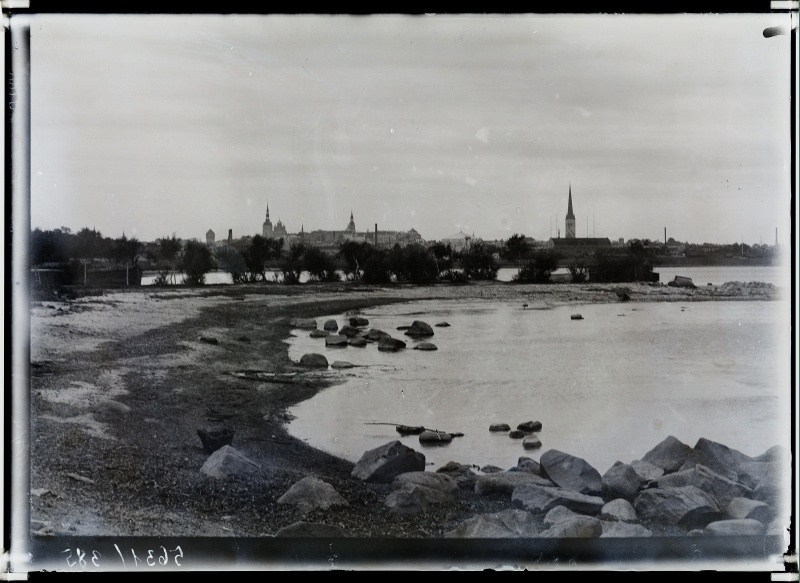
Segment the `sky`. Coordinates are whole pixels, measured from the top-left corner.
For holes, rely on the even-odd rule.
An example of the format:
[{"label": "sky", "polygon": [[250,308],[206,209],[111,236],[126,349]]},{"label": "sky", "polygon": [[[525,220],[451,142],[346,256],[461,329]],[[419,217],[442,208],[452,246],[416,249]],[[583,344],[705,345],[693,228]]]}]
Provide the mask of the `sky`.
[{"label": "sky", "polygon": [[272,223],[282,220],[289,232],[345,229],[352,210],[357,230],[417,230],[425,240],[440,240],[460,231],[491,241],[520,233],[541,240],[563,233],[570,188],[579,236],[664,239],[702,243],[773,243],[790,244],[790,36],[764,37],[765,27],[790,25],[788,14],[656,15],[269,16],[175,15],[34,15],[31,26],[31,223],[40,229],[91,227],[112,238],[126,234],[148,242],[167,235],[203,239],[210,228],[220,237],[260,234],[268,204]]}]

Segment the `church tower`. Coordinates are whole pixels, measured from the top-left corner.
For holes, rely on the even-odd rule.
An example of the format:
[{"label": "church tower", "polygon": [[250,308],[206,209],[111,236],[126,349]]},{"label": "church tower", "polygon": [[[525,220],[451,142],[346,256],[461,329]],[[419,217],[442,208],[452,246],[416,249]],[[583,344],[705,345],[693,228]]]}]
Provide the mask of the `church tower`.
[{"label": "church tower", "polygon": [[350,220],[345,232],[349,234],[355,234],[355,230],[356,230],[355,226],[354,221],[352,210],[351,211]]},{"label": "church tower", "polygon": [[270,219],[269,212],[269,208],[267,204],[266,215],[266,219],[263,224],[262,233],[263,238],[273,238],[273,227]]},{"label": "church tower", "polygon": [[569,239],[570,238],[576,238],[575,217],[573,211],[572,201],[571,194],[571,185],[570,183],[569,190],[568,209],[565,222],[565,237]]}]

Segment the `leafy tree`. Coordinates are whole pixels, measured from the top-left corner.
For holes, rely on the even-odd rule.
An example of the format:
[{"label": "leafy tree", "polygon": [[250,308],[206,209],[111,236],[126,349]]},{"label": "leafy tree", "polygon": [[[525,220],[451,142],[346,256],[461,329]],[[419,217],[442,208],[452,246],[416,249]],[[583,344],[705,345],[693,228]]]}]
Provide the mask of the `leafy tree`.
[{"label": "leafy tree", "polygon": [[253,281],[260,279],[266,282],[266,265],[272,254],[272,245],[268,239],[260,235],[254,235],[243,256],[248,271],[253,277]]},{"label": "leafy tree", "polygon": [[588,263],[586,257],[580,256],[575,258],[569,263],[568,269],[571,275],[571,283],[582,283],[586,281],[588,274]]},{"label": "leafy tree", "polygon": [[241,283],[247,281],[247,266],[243,257],[239,250],[233,246],[224,245],[216,248],[215,253],[219,266],[232,276],[232,283]]},{"label": "leafy tree", "polygon": [[506,240],[500,252],[500,256],[504,259],[515,263],[526,257],[530,250],[530,245],[527,241],[524,235],[514,234]]},{"label": "leafy tree", "polygon": [[318,248],[309,246],[305,250],[303,254],[303,262],[305,269],[314,280],[321,281],[330,282],[339,280],[339,275],[336,270],[336,266],[333,258]]},{"label": "leafy tree", "polygon": [[337,257],[343,260],[345,264],[344,272],[347,277],[354,280],[360,280],[363,275],[364,268],[369,257],[373,254],[374,248],[369,242],[360,242],[349,240],[340,243]]},{"label": "leafy tree", "polygon": [[430,284],[437,280],[439,273],[438,265],[432,253],[422,245],[415,244],[402,247],[396,243],[389,255],[390,269],[398,281],[403,281],[415,284]]},{"label": "leafy tree", "polygon": [[468,249],[461,252],[461,263],[463,271],[468,278],[472,280],[495,280],[497,275],[498,266],[491,250],[481,241],[474,241]]},{"label": "leafy tree", "polygon": [[521,283],[549,283],[552,272],[558,268],[558,258],[556,254],[549,250],[541,250],[533,253],[531,258],[520,269],[518,274],[514,276],[513,281]]},{"label": "leafy tree", "polygon": [[127,265],[135,265],[137,257],[143,247],[137,238],[133,237],[129,239],[123,234],[120,238],[114,240],[112,246],[112,254],[114,259],[119,263]]},{"label": "leafy tree", "polygon": [[283,282],[287,284],[298,284],[304,269],[303,256],[306,250],[305,244],[301,242],[294,242],[290,247],[281,262],[281,271],[283,275]]},{"label": "leafy tree", "polygon": [[159,274],[154,280],[155,285],[165,285],[169,283],[175,283],[175,272],[178,267],[178,255],[182,249],[181,241],[177,238],[175,232],[169,237],[164,237],[156,240],[156,244],[155,248],[150,248],[149,253],[151,258],[156,264]]},{"label": "leafy tree", "polygon": [[198,241],[192,240],[188,240],[185,244],[180,262],[180,268],[185,274],[183,282],[192,285],[203,285],[205,282],[205,275],[215,267],[213,255],[206,245]]},{"label": "leafy tree", "polygon": [[389,253],[384,249],[374,248],[367,258],[364,264],[362,276],[362,281],[369,284],[385,284],[391,282],[391,276],[392,272],[389,257]]},{"label": "leafy tree", "polygon": [[438,272],[440,276],[444,273],[451,272],[453,263],[453,251],[450,244],[446,245],[440,242],[436,242],[427,248],[433,256],[436,263]]}]

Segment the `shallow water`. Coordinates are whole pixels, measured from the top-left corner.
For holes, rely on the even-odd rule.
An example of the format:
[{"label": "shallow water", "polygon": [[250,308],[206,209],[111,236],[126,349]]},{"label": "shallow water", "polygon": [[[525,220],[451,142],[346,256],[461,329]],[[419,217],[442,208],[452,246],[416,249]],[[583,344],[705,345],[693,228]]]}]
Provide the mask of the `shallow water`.
[{"label": "shallow water", "polygon": [[[407,341],[408,349],[395,353],[378,352],[376,343],[363,348],[329,348],[300,329],[290,343],[290,357],[296,361],[306,352],[324,353],[330,362],[342,359],[361,366],[343,372],[346,383],[329,388],[292,409],[291,433],[326,451],[356,462],[365,451],[396,439],[422,452],[434,468],[451,461],[479,465],[514,466],[521,455],[536,459],[547,449],[557,449],[584,458],[602,473],[617,461],[637,460],[670,434],[693,446],[701,436],[756,456],[777,443],[789,447],[790,384],[789,305],[784,302],[619,303],[548,308],[544,303],[523,308],[519,303],[463,301],[427,301],[376,308],[363,313],[373,326]],[[466,434],[445,446],[422,448],[416,436],[399,437],[392,425],[369,425],[373,422],[417,425]],[[542,421],[541,449],[525,450],[519,440],[487,431],[491,423],[517,424],[530,420]],[[417,319],[433,324],[447,320],[449,328],[434,327],[437,352],[411,350],[415,342],[395,329]],[[341,327],[347,320],[342,314],[333,315]],[[571,320],[570,314],[581,312],[584,320]],[[317,319],[320,329],[326,318]]]}]

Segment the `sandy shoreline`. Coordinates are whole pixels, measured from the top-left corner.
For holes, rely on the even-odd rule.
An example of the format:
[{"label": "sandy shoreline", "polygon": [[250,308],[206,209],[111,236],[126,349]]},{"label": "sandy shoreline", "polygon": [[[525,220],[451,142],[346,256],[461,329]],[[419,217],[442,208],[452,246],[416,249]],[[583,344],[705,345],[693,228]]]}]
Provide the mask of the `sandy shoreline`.
[{"label": "sandy shoreline", "polygon": [[[140,288],[58,302],[56,298],[31,301],[31,532],[43,536],[154,536],[271,537],[281,528],[303,519],[337,525],[358,537],[438,537],[472,515],[508,508],[505,498],[464,495],[457,505],[434,515],[394,515],[383,504],[388,487],[360,484],[349,477],[353,464],[314,449],[286,434],[286,410],[329,385],[334,379],[303,378],[291,384],[259,382],[232,377],[231,371],[254,369],[281,373],[299,370],[288,356],[289,320],[390,303],[432,299],[478,299],[563,305],[620,301],[614,290],[627,287],[632,302],[780,300],[780,290],[766,284],[716,286],[692,290],[644,284],[610,285],[520,285],[493,283],[466,285],[362,287],[350,284],[287,286],[209,286],[205,288]],[[207,459],[196,430],[220,415],[237,429],[233,445],[263,468],[254,478],[213,481],[198,471]],[[325,479],[349,502],[348,508],[305,514],[293,507],[275,503],[294,483],[309,474]],[[218,344],[201,343],[200,337],[215,338]]]}]

